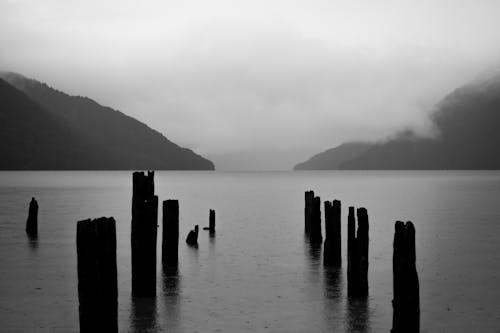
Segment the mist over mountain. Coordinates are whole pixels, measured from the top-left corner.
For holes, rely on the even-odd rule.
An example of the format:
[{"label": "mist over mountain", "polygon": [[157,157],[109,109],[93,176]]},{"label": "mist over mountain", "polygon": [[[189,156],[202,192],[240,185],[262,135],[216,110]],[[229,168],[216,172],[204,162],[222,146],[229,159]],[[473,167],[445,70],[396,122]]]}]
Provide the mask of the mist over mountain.
[{"label": "mist over mountain", "polygon": [[366,151],[337,165],[327,163],[336,157],[335,150],[329,150],[315,157],[316,164],[311,163],[305,166],[314,169],[323,169],[331,167],[331,169],[378,169],[382,170],[438,169],[464,170],[483,169],[500,169],[500,156],[496,153],[500,144],[500,134],[498,130],[500,123],[500,75],[496,74],[490,78],[468,84],[456,90],[444,98],[436,107],[435,111],[431,115],[434,137],[421,137],[411,131],[403,131],[388,139],[371,145]]},{"label": "mist over mountain", "polygon": [[357,142],[348,142],[315,155],[304,162],[297,164],[294,168],[294,170],[332,170],[339,169],[341,164],[354,158],[366,152],[371,147],[371,143]]},{"label": "mist over mountain", "polygon": [[[3,82],[1,112],[4,119],[2,123],[2,135],[9,138],[2,142],[10,144],[0,165],[1,169],[140,169],[177,170],[213,170],[214,166],[212,162],[188,149],[183,148],[170,141],[160,133],[137,120],[111,108],[100,105],[87,97],[71,96],[50,87],[45,84],[14,73],[1,72],[0,77],[7,81],[12,87]],[[36,154],[29,155],[29,151],[36,151]]]}]

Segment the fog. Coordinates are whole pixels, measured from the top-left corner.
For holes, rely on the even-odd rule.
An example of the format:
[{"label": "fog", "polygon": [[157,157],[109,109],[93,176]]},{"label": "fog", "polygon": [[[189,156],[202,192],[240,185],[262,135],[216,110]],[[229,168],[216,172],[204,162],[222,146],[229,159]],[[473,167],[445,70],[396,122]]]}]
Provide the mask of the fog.
[{"label": "fog", "polygon": [[297,156],[297,161],[346,141],[377,140],[409,127],[424,135],[430,129],[428,117],[435,103],[452,90],[496,68],[500,59],[500,1],[395,1],[201,1],[64,1],[0,0],[0,69],[14,71],[39,80],[67,93],[87,96],[132,116],[160,131],[171,140],[207,156],[214,156],[235,169],[247,163],[243,155],[259,160],[259,168],[291,168],[290,156]]}]

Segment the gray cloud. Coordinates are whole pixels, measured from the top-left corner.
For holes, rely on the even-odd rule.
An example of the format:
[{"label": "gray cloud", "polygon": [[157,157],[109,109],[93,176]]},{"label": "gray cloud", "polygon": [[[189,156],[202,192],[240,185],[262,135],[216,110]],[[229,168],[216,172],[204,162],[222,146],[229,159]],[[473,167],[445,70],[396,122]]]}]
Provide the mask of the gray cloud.
[{"label": "gray cloud", "polygon": [[500,10],[500,5],[495,1],[376,1],[288,1],[241,1],[132,2],[64,1],[0,1],[0,67],[37,78],[69,93],[86,95],[140,119],[180,144],[191,147],[204,154],[222,154],[243,151],[306,149],[317,152],[347,140],[369,140],[386,136],[403,127],[412,127],[424,133],[428,128],[427,116],[433,105],[446,93],[496,64],[499,55],[500,23],[495,16]]}]

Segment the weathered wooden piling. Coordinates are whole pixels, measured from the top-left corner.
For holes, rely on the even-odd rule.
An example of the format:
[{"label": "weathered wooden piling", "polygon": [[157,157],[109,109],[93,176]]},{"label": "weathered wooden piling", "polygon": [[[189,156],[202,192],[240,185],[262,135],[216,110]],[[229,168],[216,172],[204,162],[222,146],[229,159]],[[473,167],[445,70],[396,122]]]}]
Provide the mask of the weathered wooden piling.
[{"label": "weathered wooden piling", "polygon": [[214,233],[215,231],[215,221],[216,217],[215,210],[211,209],[210,208],[209,215],[209,231],[210,233]]},{"label": "weathered wooden piling", "polygon": [[358,225],[356,241],[358,249],[357,253],[359,257],[359,296],[368,296],[368,272],[369,264],[368,260],[369,250],[369,231],[368,214],[366,208],[358,208],[357,213]]},{"label": "weathered wooden piling", "polygon": [[356,243],[356,225],[355,208],[350,205],[348,212],[348,236],[347,243],[348,253],[347,257],[348,261],[348,268],[347,272],[348,284],[348,295],[353,295],[357,285],[358,271],[359,271],[356,251],[357,250]]},{"label": "weathered wooden piling", "polygon": [[195,228],[189,232],[187,237],[186,240],[187,245],[196,246],[198,245],[198,236],[199,226],[195,224]]},{"label": "weathered wooden piling", "polygon": [[178,264],[178,253],[179,231],[179,205],[178,200],[167,200],[163,201],[162,238],[162,263],[164,267],[176,267]]},{"label": "weathered wooden piling", "polygon": [[209,227],[205,227],[202,229],[207,230],[208,230],[211,235],[213,235],[215,232],[215,210],[211,209],[210,208],[209,215]]},{"label": "weathered wooden piling", "polygon": [[358,223],[357,232],[356,231],[356,220],[354,207],[349,207],[348,224],[348,296],[368,296],[368,261],[369,227],[367,210],[364,208],[359,208],[356,210]]},{"label": "weathered wooden piling", "polygon": [[341,201],[335,200],[331,202],[327,201],[324,202],[325,218],[325,231],[324,254],[323,259],[324,265],[331,266],[340,266],[341,264]]},{"label": "weathered wooden piling", "polygon": [[310,226],[310,237],[309,239],[311,243],[316,244],[321,244],[323,240],[322,236],[321,217],[321,201],[320,197],[314,197],[312,203],[312,208]]},{"label": "weathered wooden piling", "polygon": [[310,231],[311,222],[312,208],[313,204],[314,192],[312,191],[306,191],[305,194],[305,207],[304,211],[305,223],[305,229],[304,229],[306,234],[309,235]]},{"label": "weathered wooden piling", "polygon": [[393,323],[391,332],[395,333],[410,332],[408,333],[419,332],[420,324],[419,287],[419,282],[416,267],[415,234],[415,229],[413,223],[409,221],[406,224],[398,220],[395,224],[393,263],[393,299],[392,303],[393,307]]},{"label": "weathered wooden piling", "polygon": [[144,172],[133,172],[133,179],[132,217],[131,234],[132,258],[132,296],[156,296],[156,251],[157,231],[158,223],[157,219],[158,213],[158,197],[154,195],[154,171],[148,171],[146,175]]},{"label": "weathered wooden piling", "polygon": [[34,237],[38,236],[37,235],[38,229],[37,223],[38,217],[38,204],[34,197],[30,200],[28,216],[26,224],[26,232],[29,236]]},{"label": "weathered wooden piling", "polygon": [[95,220],[88,219],[77,222],[77,255],[78,285],[80,332],[118,332],[118,297],[116,251],[116,226],[114,218],[103,217]]}]

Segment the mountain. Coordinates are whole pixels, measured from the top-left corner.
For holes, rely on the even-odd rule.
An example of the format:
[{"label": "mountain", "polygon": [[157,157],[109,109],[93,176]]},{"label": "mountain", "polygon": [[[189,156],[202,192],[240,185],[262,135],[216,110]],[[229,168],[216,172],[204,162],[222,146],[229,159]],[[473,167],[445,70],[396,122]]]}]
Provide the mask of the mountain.
[{"label": "mountain", "polygon": [[[500,156],[497,152],[500,145],[500,81],[500,75],[496,74],[490,78],[468,84],[456,90],[447,96],[437,105],[435,110],[431,115],[434,130],[437,134],[433,137],[425,138],[419,136],[410,131],[402,132],[387,140],[373,144],[364,152],[339,164],[337,169],[360,170],[398,170],[485,170],[500,169]],[[324,158],[325,162],[316,164],[315,168],[326,167],[328,159]]]},{"label": "mountain", "polygon": [[341,164],[354,158],[366,152],[371,146],[371,144],[362,142],[349,142],[315,155],[306,161],[298,164],[294,168],[294,170],[332,170],[339,169]]},{"label": "mountain", "polygon": [[109,158],[105,152],[97,146],[89,144],[73,132],[59,119],[30,99],[27,95],[0,79],[0,169],[4,170],[31,169],[70,169],[72,165],[78,164],[81,169],[89,169],[98,168],[98,162],[110,163]]},{"label": "mountain", "polygon": [[[108,107],[102,106],[89,98],[77,96],[71,96],[52,88],[45,84],[25,77],[18,74],[2,72],[0,77],[19,90],[23,92],[25,97],[31,99],[32,104],[38,104],[42,114],[58,128],[62,128],[74,138],[85,145],[83,151],[76,145],[74,151],[79,150],[80,156],[66,155],[66,150],[58,159],[61,163],[46,165],[34,157],[28,164],[19,165],[8,162],[3,162],[8,168],[21,169],[119,169],[127,170],[134,169],[179,170],[213,170],[214,166],[212,162],[188,149],[183,148],[170,141],[160,133],[135,119]],[[54,142],[54,149],[45,151],[47,155],[39,158],[53,158],[62,143]],[[31,135],[30,132],[19,131],[13,127],[18,133],[20,141],[25,136]],[[11,150],[22,150],[33,146],[18,147],[13,143]],[[14,111],[22,112],[13,105]]]}]

